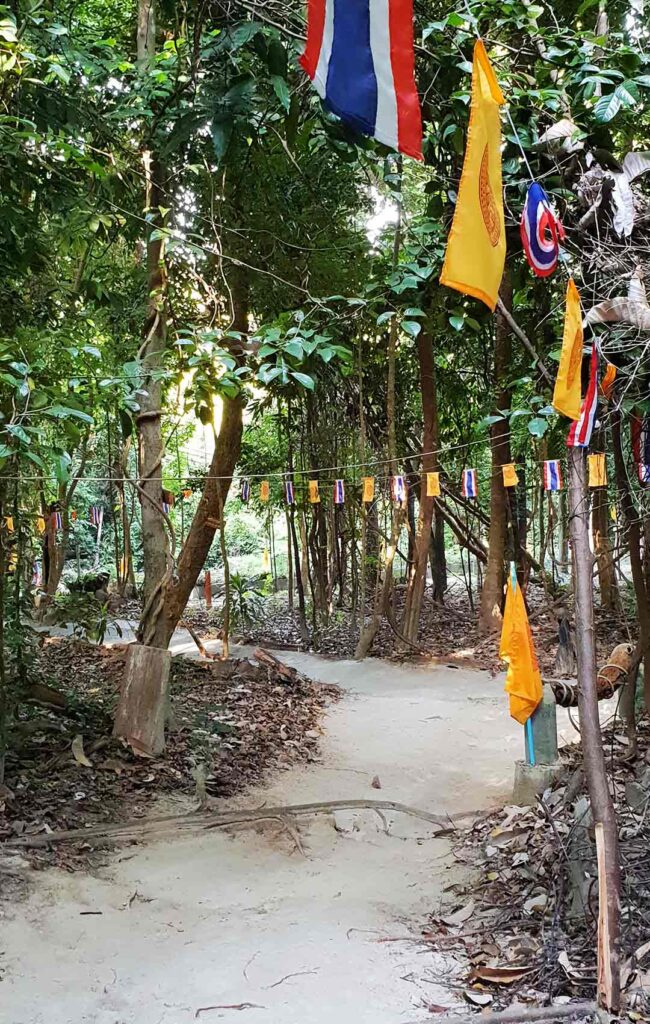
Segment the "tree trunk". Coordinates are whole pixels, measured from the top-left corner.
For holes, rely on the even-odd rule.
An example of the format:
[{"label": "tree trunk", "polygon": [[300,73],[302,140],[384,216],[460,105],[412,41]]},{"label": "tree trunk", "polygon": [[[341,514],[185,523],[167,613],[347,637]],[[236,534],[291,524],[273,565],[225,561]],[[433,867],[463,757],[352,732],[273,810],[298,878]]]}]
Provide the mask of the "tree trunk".
[{"label": "tree trunk", "polygon": [[[505,576],[505,560],[508,524],[508,511],[506,490],[503,483],[502,466],[510,461],[510,435],[509,420],[502,418],[491,426],[490,432],[492,457],[491,464],[491,506],[488,542],[488,559],[480,602],[479,621],[480,634],[487,634],[499,630],[502,620],[502,611]],[[495,328],[494,373],[495,389],[495,406],[498,411],[509,410],[511,402],[511,390],[505,385],[511,373],[511,351],[510,328],[502,313],[497,310]],[[511,309],[512,287],[506,272],[500,291],[500,296],[507,309]]]},{"label": "tree trunk", "polygon": [[578,672],[578,699],[582,748],[597,842],[599,885],[598,952],[598,996],[600,1004],[613,1013],[618,1013],[620,1000],[620,974],[619,951],[620,921],[620,866],[616,817],[607,777],[598,708],[596,653],[595,649],[592,578],[593,560],[589,542],[589,525],[584,451],[580,448],[568,448],[570,525],[575,603],[577,668]]}]

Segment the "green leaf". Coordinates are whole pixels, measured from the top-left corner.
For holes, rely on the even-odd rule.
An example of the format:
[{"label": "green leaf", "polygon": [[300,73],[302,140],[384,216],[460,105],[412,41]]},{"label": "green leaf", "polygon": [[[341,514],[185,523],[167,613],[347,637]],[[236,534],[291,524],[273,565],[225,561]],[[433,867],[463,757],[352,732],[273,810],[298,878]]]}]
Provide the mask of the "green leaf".
[{"label": "green leaf", "polygon": [[401,324],[401,329],[411,336],[415,338],[422,331],[422,326],[419,322],[411,320],[403,320]]},{"label": "green leaf", "polygon": [[219,161],[223,160],[228,150],[233,133],[234,124],[231,119],[220,120],[214,119],[211,134],[214,151],[216,156]]},{"label": "green leaf", "polygon": [[55,404],[45,411],[48,415],[56,419],[61,419],[76,418],[87,424],[93,424],[93,417],[80,410]]},{"label": "green leaf", "polygon": [[600,98],[593,108],[596,121],[602,123],[606,123],[612,120],[620,110],[623,104],[621,99],[617,94],[617,90]]},{"label": "green leaf", "polygon": [[379,327],[392,319],[396,315],[394,311],[385,311],[378,316],[376,322]]},{"label": "green leaf", "polygon": [[457,331],[462,330],[464,325],[464,318],[457,316],[450,316],[449,321],[450,325]]},{"label": "green leaf", "polygon": [[313,378],[306,374],[295,371],[291,371],[291,376],[297,381],[310,390],[314,390],[315,386],[315,382]]},{"label": "green leaf", "polygon": [[426,316],[425,312],[421,309],[417,307],[409,307],[404,311],[404,315],[408,317],[421,316],[423,317]]},{"label": "green leaf", "polygon": [[298,359],[302,359],[304,353],[302,344],[298,340],[294,340],[287,343],[283,346],[283,351],[291,356]]},{"label": "green leaf", "polygon": [[274,91],[285,111],[289,112],[290,102],[290,94],[288,85],[284,77],[277,75],[272,75],[271,79]]},{"label": "green leaf", "polygon": [[529,432],[534,436],[540,438],[546,433],[549,425],[546,419],[539,417],[534,417],[527,424]]},{"label": "green leaf", "polygon": [[615,94],[622,102],[627,107],[635,106],[640,100],[640,96],[637,84],[634,81],[626,80],[616,87]]}]

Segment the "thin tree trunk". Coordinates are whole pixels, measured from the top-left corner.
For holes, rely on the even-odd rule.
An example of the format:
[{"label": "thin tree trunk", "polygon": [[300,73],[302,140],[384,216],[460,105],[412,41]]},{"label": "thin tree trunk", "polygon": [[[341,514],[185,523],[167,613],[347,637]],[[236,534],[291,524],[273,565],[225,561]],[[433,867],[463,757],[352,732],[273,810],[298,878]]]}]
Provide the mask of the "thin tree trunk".
[{"label": "thin tree trunk", "polygon": [[568,452],[570,523],[575,604],[579,718],[585,769],[597,839],[599,884],[598,968],[598,996],[600,1004],[613,1013],[618,1013],[620,1001],[620,971],[619,948],[620,924],[620,863],[616,817],[607,778],[598,707],[596,652],[595,648],[592,577],[593,561],[589,540],[589,525],[584,450],[571,447]]}]

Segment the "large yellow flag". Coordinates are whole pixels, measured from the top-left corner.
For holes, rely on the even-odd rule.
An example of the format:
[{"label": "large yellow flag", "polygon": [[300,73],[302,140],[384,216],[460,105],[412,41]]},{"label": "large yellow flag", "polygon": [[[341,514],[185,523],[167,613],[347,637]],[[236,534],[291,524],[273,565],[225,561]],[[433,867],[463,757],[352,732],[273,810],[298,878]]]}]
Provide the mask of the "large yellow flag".
[{"label": "large yellow flag", "polygon": [[508,578],[508,584],[499,655],[508,665],[505,689],[510,696],[510,715],[523,726],[542,700],[543,689],[522,591],[518,584],[513,588],[512,579]]},{"label": "large yellow flag", "polygon": [[427,496],[430,497],[437,497],[441,496],[440,478],[439,472],[429,472],[426,474]]},{"label": "large yellow flag", "polygon": [[559,368],[555,384],[552,404],[556,410],[571,419],[579,420],[581,410],[581,368],[583,352],[583,328],[579,293],[572,278],[567,284],[563,340]]},{"label": "large yellow flag", "polygon": [[605,487],[607,484],[606,458],[604,453],[594,453],[588,455],[588,484],[589,488]]},{"label": "large yellow flag", "polygon": [[499,106],[505,102],[482,41],[477,40],[474,49],[470,113],[465,155],[458,196],[440,280],[442,284],[482,300],[491,310],[495,309],[504,266],[506,249],[501,172],[501,134]]}]

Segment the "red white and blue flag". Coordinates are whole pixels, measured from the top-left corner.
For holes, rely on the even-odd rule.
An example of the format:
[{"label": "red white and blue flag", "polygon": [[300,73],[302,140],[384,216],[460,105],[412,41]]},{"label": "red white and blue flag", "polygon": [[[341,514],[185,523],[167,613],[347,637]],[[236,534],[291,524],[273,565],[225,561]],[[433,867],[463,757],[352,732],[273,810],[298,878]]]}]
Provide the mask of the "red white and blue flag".
[{"label": "red white and blue flag", "polygon": [[541,277],[549,276],[556,268],[559,257],[559,242],[564,239],[564,229],[556,215],[543,188],[534,181],[529,187],[521,219],[520,228],[522,243],[526,257],[535,275]]},{"label": "red white and blue flag", "polygon": [[52,514],[52,523],[55,530],[62,530],[63,526],[63,519],[61,511],[57,511]]},{"label": "red white and blue flag", "polygon": [[244,503],[248,503],[250,498],[250,480],[242,480],[241,487],[241,501]]},{"label": "red white and blue flag", "polygon": [[462,496],[468,498],[476,498],[478,493],[477,482],[477,476],[476,469],[472,468],[468,469],[464,469],[462,473]]},{"label": "red white and blue flag", "polygon": [[416,159],[422,159],[422,123],[414,72],[413,20],[413,0],[308,0],[307,42],[300,63],[329,109],[354,128],[388,146]]},{"label": "red white and blue flag", "polygon": [[393,501],[397,503],[401,503],[405,500],[406,496],[405,481],[403,475],[398,475],[391,478],[391,492]]},{"label": "red white and blue flag", "polygon": [[579,419],[573,422],[567,438],[567,447],[587,447],[590,442],[595,421],[598,397],[598,352],[595,343],[592,348],[590,363],[590,371],[587,392],[583,400]]},{"label": "red white and blue flag", "polygon": [[285,492],[286,504],[293,505],[295,501],[294,490],[294,486],[292,481],[288,480],[285,483]]},{"label": "red white and blue flag", "polygon": [[546,460],[544,463],[543,475],[544,479],[544,490],[553,492],[562,490],[563,484],[560,462],[559,460]]},{"label": "red white and blue flag", "polygon": [[343,479],[336,479],[334,485],[334,503],[338,505],[344,504],[345,498],[345,492],[344,483]]},{"label": "red white and blue flag", "polygon": [[103,508],[98,506],[91,506],[89,511],[90,515],[90,522],[92,526],[99,527],[103,520]]},{"label": "red white and blue flag", "polygon": [[650,483],[650,417],[646,414],[633,413],[631,420],[631,428],[633,457],[637,467],[639,482],[644,485]]}]

